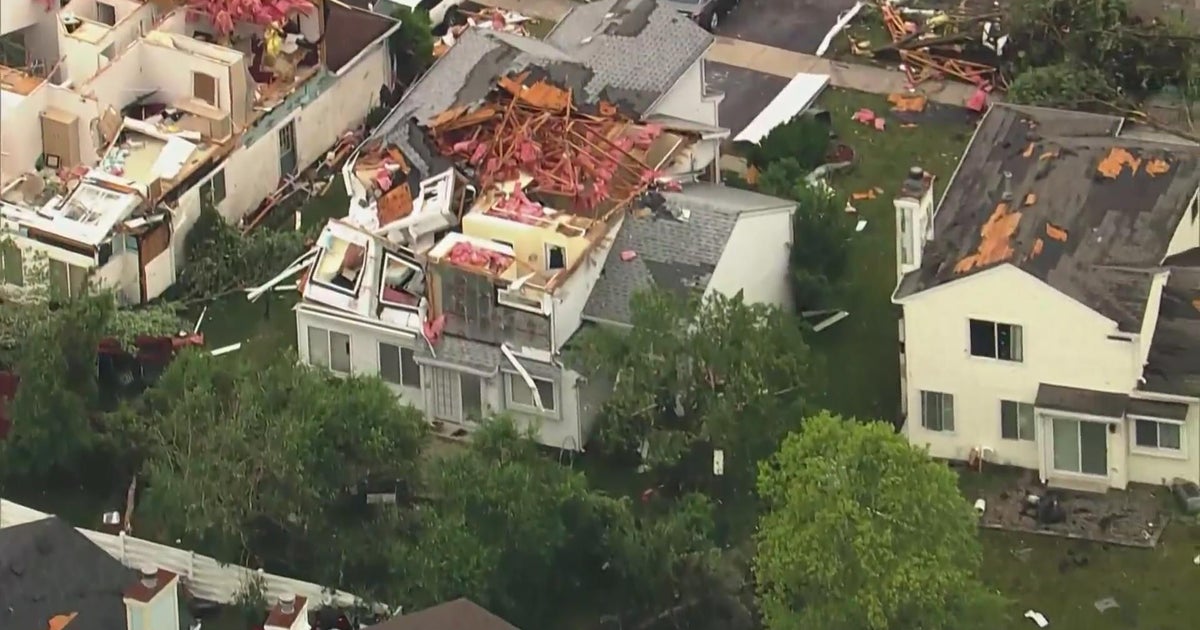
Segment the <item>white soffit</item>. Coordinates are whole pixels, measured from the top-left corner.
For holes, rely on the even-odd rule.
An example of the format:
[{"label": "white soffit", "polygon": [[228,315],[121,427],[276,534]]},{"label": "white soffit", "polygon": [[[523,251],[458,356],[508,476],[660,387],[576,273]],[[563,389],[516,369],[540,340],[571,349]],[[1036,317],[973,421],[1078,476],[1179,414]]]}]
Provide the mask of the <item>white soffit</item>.
[{"label": "white soffit", "polygon": [[783,89],[733,140],[757,143],[776,127],[786,122],[796,115],[808,109],[829,83],[830,76],[826,74],[798,73]]}]

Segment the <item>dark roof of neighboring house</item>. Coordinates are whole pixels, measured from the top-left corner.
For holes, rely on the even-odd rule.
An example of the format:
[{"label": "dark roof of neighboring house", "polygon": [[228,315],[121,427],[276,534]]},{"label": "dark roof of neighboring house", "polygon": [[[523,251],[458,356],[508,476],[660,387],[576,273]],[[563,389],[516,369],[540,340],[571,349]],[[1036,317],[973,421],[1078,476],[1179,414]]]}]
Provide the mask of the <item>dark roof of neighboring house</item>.
[{"label": "dark roof of neighboring house", "polygon": [[1200,148],[1118,138],[1122,120],[1117,117],[999,104],[986,113],[933,219],[934,240],[927,244],[921,267],[903,277],[896,294],[899,299],[1002,264],[1012,264],[1118,323],[1121,330],[1138,332],[1146,309],[1153,271],[1157,269],[1200,181]]},{"label": "dark roof of neighboring house", "polygon": [[[503,75],[526,70],[570,90],[578,104],[594,104],[604,99],[638,117],[667,92],[712,43],[713,36],[682,15],[651,0],[606,0],[574,8],[556,27],[547,41],[484,29],[469,29],[410,89],[374,135],[397,145],[408,157],[411,147],[412,119],[422,124],[448,108],[480,102],[493,88],[496,80]],[[433,171],[423,170],[426,177]]]},{"label": "dark roof of neighboring house", "polygon": [[[583,319],[601,323],[631,324],[630,300],[636,292],[655,287],[683,293],[706,288],[741,213],[794,207],[794,202],[753,192],[712,184],[698,183],[686,185],[680,193],[664,193],[668,206],[689,210],[690,216],[686,222],[634,212],[628,214],[620,228],[600,276],[583,310]],[[622,260],[621,251],[636,251],[636,257],[628,261]]]},{"label": "dark roof of neighboring house", "polygon": [[335,2],[327,2],[323,4],[325,15],[325,31],[323,36],[325,45],[325,65],[332,72],[338,72],[350,62],[369,45],[397,24],[396,20],[370,11],[366,8]]},{"label": "dark roof of neighboring house", "polygon": [[520,630],[494,614],[464,598],[455,600],[413,613],[393,618],[377,625],[372,626],[367,630]]},{"label": "dark roof of neighboring house", "polygon": [[1145,383],[1140,388],[1146,391],[1200,397],[1200,248],[1169,259],[1168,263],[1180,265],[1170,267],[1170,274],[1162,295],[1157,325],[1144,372]]},{"label": "dark roof of neighboring house", "polygon": [[69,630],[112,630],[126,627],[126,617],[122,594],[124,588],[138,580],[137,575],[58,517],[46,519],[0,529],[0,628],[44,630],[54,616],[78,614],[69,624]]},{"label": "dark roof of neighboring house", "polygon": [[1129,396],[1125,394],[1040,383],[1035,400],[1035,405],[1040,408],[1079,413],[1112,418],[1123,418],[1129,403]]}]

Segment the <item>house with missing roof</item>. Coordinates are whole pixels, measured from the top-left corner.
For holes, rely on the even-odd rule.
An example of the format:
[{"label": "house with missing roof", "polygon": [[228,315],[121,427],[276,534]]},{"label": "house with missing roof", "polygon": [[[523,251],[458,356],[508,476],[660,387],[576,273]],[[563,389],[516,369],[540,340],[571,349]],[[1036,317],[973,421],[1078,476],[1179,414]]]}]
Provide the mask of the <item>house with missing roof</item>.
[{"label": "house with missing roof", "polygon": [[[240,220],[308,165],[323,159],[347,129],[355,128],[380,101],[381,88],[390,85],[392,72],[386,37],[399,26],[395,20],[332,0],[313,0],[311,11],[293,13],[274,28],[238,22],[229,38],[221,38],[211,20],[193,11],[147,0],[73,0],[46,6],[29,0],[5,1],[0,46],[9,65],[0,67],[0,289],[47,281],[53,295],[78,295],[87,280],[114,289],[124,302],[139,303],[155,298],[175,281],[184,262],[184,237],[208,204],[230,222]],[[12,60],[12,50],[20,51],[24,58]]]},{"label": "house with missing roof", "polygon": [[503,412],[535,427],[541,444],[582,451],[592,431],[609,384],[590,382],[562,361],[565,344],[585,325],[631,326],[630,296],[652,286],[685,294],[738,293],[751,301],[789,306],[788,269],[793,202],[702,181],[715,172],[719,140],[728,134],[716,122],[716,96],[703,82],[703,55],[714,39],[685,16],[652,0],[607,0],[573,8],[545,41],[479,29],[467,32],[409,92],[342,172],[352,199],[347,217],[329,222],[315,247],[272,282],[302,272],[302,299],[295,309],[300,359],[342,374],[377,374],[445,435],[464,437],[484,419]]},{"label": "house with missing roof", "polygon": [[933,179],[917,167],[896,199],[898,284],[892,300],[901,307],[900,352],[904,432],[913,444],[927,447],[935,458],[991,462],[1034,470],[1051,486],[1100,491],[1133,483],[1164,484],[1176,478],[1200,481],[1200,183],[1200,148],[1172,139],[1125,132],[1122,118],[999,104],[986,113],[938,205],[933,205]]}]

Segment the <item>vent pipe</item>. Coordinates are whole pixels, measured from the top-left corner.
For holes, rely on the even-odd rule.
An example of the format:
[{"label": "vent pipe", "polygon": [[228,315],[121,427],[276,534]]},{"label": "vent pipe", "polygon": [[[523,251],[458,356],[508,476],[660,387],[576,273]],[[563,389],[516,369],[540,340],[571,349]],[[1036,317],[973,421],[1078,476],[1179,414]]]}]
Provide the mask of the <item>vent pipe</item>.
[{"label": "vent pipe", "polygon": [[295,610],[295,595],[288,593],[280,596],[278,601],[280,612],[287,614],[292,614]]},{"label": "vent pipe", "polygon": [[154,566],[146,565],[140,571],[140,580],[142,585],[149,589],[155,588],[157,583],[157,570]]}]

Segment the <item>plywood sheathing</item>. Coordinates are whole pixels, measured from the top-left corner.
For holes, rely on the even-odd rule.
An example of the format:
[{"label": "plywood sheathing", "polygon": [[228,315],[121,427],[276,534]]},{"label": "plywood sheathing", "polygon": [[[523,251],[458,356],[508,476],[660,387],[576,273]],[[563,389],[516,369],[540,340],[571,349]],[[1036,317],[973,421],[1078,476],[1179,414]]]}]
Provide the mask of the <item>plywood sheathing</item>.
[{"label": "plywood sheathing", "polygon": [[925,95],[916,93],[910,94],[892,93],[887,97],[888,101],[892,106],[892,110],[898,112],[918,113],[924,111],[927,105],[927,98]]},{"label": "plywood sheathing", "polygon": [[1097,171],[1103,176],[1110,179],[1116,179],[1122,172],[1124,167],[1128,166],[1132,175],[1136,173],[1141,164],[1141,160],[1125,149],[1120,147],[1112,147],[1109,152],[1100,162],[1097,167]]},{"label": "plywood sheathing", "polygon": [[956,273],[963,274],[980,267],[984,267],[1011,259],[1013,253],[1012,240],[1021,219],[1022,213],[1012,210],[1007,202],[999,202],[993,212],[980,231],[981,240],[975,252],[959,260],[954,267]]},{"label": "plywood sheathing", "polygon": [[413,199],[410,187],[406,182],[402,182],[383,195],[377,202],[377,214],[380,226],[408,216],[413,211]]},{"label": "plywood sheathing", "polygon": [[1046,225],[1045,230],[1048,237],[1060,242],[1066,242],[1068,234],[1066,230],[1049,222]]},{"label": "plywood sheathing", "polygon": [[1165,160],[1157,158],[1148,159],[1146,166],[1146,173],[1152,177],[1156,177],[1170,172],[1170,164]]}]

